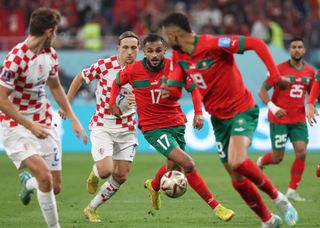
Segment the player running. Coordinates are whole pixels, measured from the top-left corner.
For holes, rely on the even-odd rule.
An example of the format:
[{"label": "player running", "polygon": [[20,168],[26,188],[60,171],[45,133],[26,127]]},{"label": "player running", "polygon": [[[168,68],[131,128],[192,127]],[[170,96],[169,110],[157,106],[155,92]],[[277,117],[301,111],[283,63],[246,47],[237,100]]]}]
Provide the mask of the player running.
[{"label": "player running", "polygon": [[[194,128],[201,128],[203,124],[200,95],[194,84],[187,80],[181,69],[178,65],[172,65],[172,62],[164,57],[166,50],[163,38],[154,34],[150,34],[143,40],[143,50],[145,55],[144,59],[128,66],[118,74],[111,90],[110,107],[111,112],[116,115],[120,115],[120,110],[115,104],[115,99],[121,86],[129,82],[133,87],[136,100],[138,119],[138,125],[147,141],[158,151],[170,160],[177,166],[181,167],[184,171],[189,184],[203,199],[213,210],[216,216],[225,221],[230,220],[234,215],[233,211],[222,206],[213,195],[204,181],[195,168],[194,160],[184,152],[185,142],[184,136],[186,118],[177,100],[179,97],[169,99],[161,97],[161,90],[160,86],[171,70],[174,70],[172,79],[168,83],[172,83],[180,88],[184,87],[192,93],[195,110]],[[160,209],[160,201],[158,189],[154,191],[150,186],[150,182],[147,181],[147,187],[150,192],[153,205],[156,209]]]},{"label": "player running", "polygon": [[0,119],[3,129],[3,144],[8,156],[13,162],[17,169],[28,168],[34,176],[33,178],[29,172],[23,172],[20,176],[22,187],[20,198],[24,205],[28,205],[31,199],[31,195],[35,189],[42,214],[48,227],[56,228],[60,227],[55,196],[60,192],[61,186],[61,149],[60,138],[56,129],[56,125],[52,123],[52,112],[50,103],[46,95],[45,86],[48,85],[52,95],[60,107],[66,111],[66,115],[70,118],[73,130],[78,138],[81,134],[85,143],[87,142],[87,136],[82,126],[73,112],[61,85],[58,76],[58,61],[56,52],[51,46],[54,37],[60,20],[60,15],[57,11],[47,8],[39,8],[32,13],[29,24],[30,34],[25,41],[16,45],[9,53],[5,59],[0,77]]},{"label": "player running", "polygon": [[[164,19],[162,24],[164,33],[167,37],[168,41],[173,49],[173,61],[178,63],[188,75],[193,78],[203,97],[203,102],[207,112],[211,115],[211,121],[214,129],[217,145],[218,153],[224,166],[231,178],[232,184],[247,204],[258,216],[262,222],[262,227],[278,227],[281,222],[280,217],[270,212],[256,187],[267,193],[276,204],[283,215],[286,223],[290,226],[294,226],[298,220],[298,216],[296,211],[286,197],[278,191],[268,178],[259,168],[255,163],[248,158],[248,148],[250,144],[252,135],[257,125],[258,119],[259,111],[250,92],[245,86],[233,54],[238,53],[242,53],[247,50],[254,50],[268,68],[271,76],[268,78],[267,83],[272,86],[280,81],[279,72],[268,49],[262,41],[251,37],[237,36],[224,36],[198,35],[193,33],[187,17],[180,13],[173,13]],[[279,85],[283,86],[287,84],[281,82]]]},{"label": "player running", "polygon": [[[130,102],[134,102],[134,95],[132,95],[132,87],[128,84],[122,86],[121,90],[120,99],[118,99],[118,105],[123,106],[121,118],[117,118],[109,112],[109,104],[111,87],[116,75],[126,64],[130,64],[135,61],[139,48],[139,40],[136,34],[130,31],[126,31],[119,36],[118,43],[118,55],[98,60],[88,68],[79,73],[74,79],[67,94],[69,101],[71,102],[76,93],[84,82],[89,83],[97,79],[96,102],[97,100],[96,110],[90,122],[90,137],[92,144],[91,154],[95,163],[87,180],[87,189],[90,194],[94,194],[97,190],[100,178],[104,179],[109,178],[100,188],[100,190],[83,211],[84,216],[91,222],[101,222],[101,219],[96,210],[102,204],[113,196],[127,179],[136,152],[137,142],[135,126],[135,109],[134,105],[122,105],[128,98]],[[65,118],[64,112],[60,111],[61,116]]]},{"label": "player running", "polygon": [[315,71],[310,65],[304,63],[303,58],[306,50],[305,49],[303,41],[301,38],[294,38],[289,43],[290,60],[283,62],[277,66],[281,75],[286,76],[290,79],[291,82],[290,87],[284,90],[278,87],[274,87],[272,99],[269,98],[268,91],[271,87],[266,83],[264,83],[260,90],[259,94],[263,102],[269,106],[268,118],[270,123],[270,135],[272,146],[272,151],[267,153],[263,156],[259,157],[257,161],[257,165],[262,168],[270,164],[277,164],[282,161],[285,153],[285,147],[288,137],[291,141],[295,152],[295,159],[291,167],[291,176],[287,192],[286,197],[294,201],[305,201],[305,198],[301,197],[296,191],[302,178],[305,166],[306,152],[308,141],[308,131],[305,117],[306,115],[304,101],[305,103],[305,94],[310,91],[313,81],[314,81]]}]

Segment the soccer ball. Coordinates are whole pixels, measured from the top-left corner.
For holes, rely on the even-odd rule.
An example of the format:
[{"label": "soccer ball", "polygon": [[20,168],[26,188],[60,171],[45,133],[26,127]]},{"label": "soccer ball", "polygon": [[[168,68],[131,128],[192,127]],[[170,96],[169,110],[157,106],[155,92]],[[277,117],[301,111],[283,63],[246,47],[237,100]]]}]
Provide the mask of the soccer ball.
[{"label": "soccer ball", "polygon": [[169,171],[164,174],[161,179],[160,184],[160,188],[168,197],[172,198],[176,198],[180,197],[186,192],[188,183],[186,178],[184,174],[181,172],[174,170],[173,171]]}]

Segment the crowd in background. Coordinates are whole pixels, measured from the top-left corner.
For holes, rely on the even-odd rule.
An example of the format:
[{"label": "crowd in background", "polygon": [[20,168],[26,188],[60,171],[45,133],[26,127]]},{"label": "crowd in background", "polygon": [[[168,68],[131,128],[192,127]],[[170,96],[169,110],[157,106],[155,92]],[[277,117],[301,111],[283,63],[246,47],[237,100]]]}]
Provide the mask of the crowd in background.
[{"label": "crowd in background", "polygon": [[61,0],[0,0],[0,13],[1,17],[0,24],[0,51],[9,49],[26,35],[30,15],[33,10],[41,6],[45,6],[57,9],[61,12],[63,18],[58,34],[59,40],[56,44],[58,48],[71,49],[77,49],[84,48],[92,50],[111,48],[116,36],[127,30],[131,30],[140,36],[157,31],[159,22],[167,15],[174,11],[183,12],[191,19],[193,30],[198,33],[225,34],[239,34],[256,36],[279,47],[283,47],[290,38],[297,36],[303,36],[308,47],[320,47],[320,29],[318,0],[271,0],[267,1],[261,0],[203,0],[199,1],[185,0]]}]

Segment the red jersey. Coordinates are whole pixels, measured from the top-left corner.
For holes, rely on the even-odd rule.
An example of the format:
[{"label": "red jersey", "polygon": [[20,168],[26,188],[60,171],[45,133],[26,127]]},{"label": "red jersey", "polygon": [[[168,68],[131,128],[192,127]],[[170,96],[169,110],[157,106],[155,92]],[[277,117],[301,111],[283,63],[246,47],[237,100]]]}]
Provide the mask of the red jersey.
[{"label": "red jersey", "polygon": [[178,62],[187,74],[189,76],[193,79],[200,91],[203,97],[203,101],[207,112],[218,118],[225,119],[231,118],[255,105],[254,99],[250,91],[245,86],[239,69],[234,58],[233,54],[238,53],[243,53],[244,49],[244,36],[219,36],[215,37],[210,35],[197,35],[195,38],[194,48],[193,52],[189,54],[177,51],[173,51],[173,60]]},{"label": "red jersey", "polygon": [[[171,61],[169,59],[165,59],[157,71],[154,71],[146,65],[146,59],[128,65],[117,74],[116,81],[117,85],[120,86],[129,83],[132,85],[135,96],[138,118],[138,126],[142,132],[161,128],[165,128],[184,125],[186,121],[185,115],[182,111],[178,101],[170,99],[162,99],[161,96],[160,87],[163,76],[167,77],[169,75],[170,69],[174,68],[178,72],[180,68],[181,77],[184,75],[182,69],[177,65],[173,66]],[[173,84],[183,84],[183,82],[174,77],[176,81],[181,81]],[[175,74],[179,76],[179,73]]]},{"label": "red jersey", "polygon": [[320,69],[315,77],[315,80],[312,86],[312,88],[308,99],[308,103],[313,104],[315,104],[317,101],[318,96],[319,98],[320,92]]},{"label": "red jersey", "polygon": [[[270,123],[283,124],[292,124],[301,122],[305,122],[305,115],[306,117],[305,108],[305,96],[306,92],[310,92],[311,87],[314,80],[315,75],[315,71],[309,64],[304,64],[303,69],[298,70],[291,65],[289,60],[278,65],[279,70],[281,75],[289,77],[291,82],[289,87],[284,90],[274,87],[272,98],[272,102],[276,105],[286,110],[287,114],[283,117],[279,118],[272,114],[273,113],[269,110],[268,114],[268,118]],[[267,89],[269,87],[264,84]]]}]

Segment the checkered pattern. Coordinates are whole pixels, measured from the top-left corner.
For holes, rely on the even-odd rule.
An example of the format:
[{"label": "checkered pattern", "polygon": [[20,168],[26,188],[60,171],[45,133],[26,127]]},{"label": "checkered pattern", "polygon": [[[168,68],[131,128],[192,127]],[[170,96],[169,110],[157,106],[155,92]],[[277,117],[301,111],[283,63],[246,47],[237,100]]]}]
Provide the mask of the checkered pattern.
[{"label": "checkered pattern", "polygon": [[[114,116],[110,114],[109,105],[112,84],[121,68],[117,60],[117,56],[112,56],[112,57],[99,60],[88,68],[82,71],[82,76],[87,83],[89,83],[95,79],[98,80],[96,94],[96,110],[90,122],[90,130],[94,127],[104,127],[118,131],[134,130],[136,122],[134,117],[136,109],[132,108],[125,112],[122,119],[118,119]],[[122,88],[120,93],[124,94],[128,91],[132,91],[132,87],[128,84]]]},{"label": "checkered pattern", "polygon": [[[0,74],[0,85],[8,88],[12,90],[9,99],[17,110],[30,120],[50,126],[52,121],[52,117],[50,105],[45,92],[45,87],[48,77],[58,77],[58,67],[57,54],[53,48],[45,49],[41,54],[36,55],[27,47],[26,42],[20,43],[13,48],[6,57],[3,64],[3,68]],[[18,125],[15,121],[11,119],[3,113],[0,113],[0,120],[3,127],[13,127]]]}]

